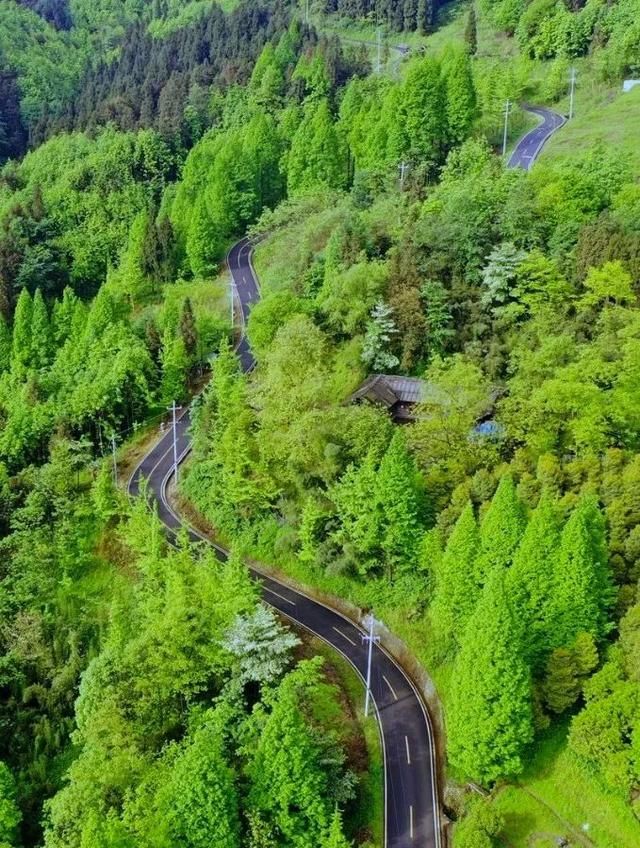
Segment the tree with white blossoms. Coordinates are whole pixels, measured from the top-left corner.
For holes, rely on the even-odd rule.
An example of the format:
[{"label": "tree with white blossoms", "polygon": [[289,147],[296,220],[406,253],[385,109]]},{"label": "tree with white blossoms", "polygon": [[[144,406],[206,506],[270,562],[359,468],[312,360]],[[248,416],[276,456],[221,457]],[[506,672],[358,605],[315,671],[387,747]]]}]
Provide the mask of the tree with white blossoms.
[{"label": "tree with white blossoms", "polygon": [[397,328],[393,319],[393,309],[382,301],[378,301],[371,313],[371,319],[368,324],[363,345],[362,359],[373,371],[381,371],[395,368],[399,363],[398,357],[389,350],[389,346],[397,332]]},{"label": "tree with white blossoms", "polygon": [[259,605],[254,612],[244,615],[239,615],[227,632],[222,645],[237,658],[239,667],[239,676],[242,683],[253,682],[268,684],[278,680],[285,671],[291,660],[291,652],[299,643],[298,637],[281,625],[273,611],[263,605]]}]

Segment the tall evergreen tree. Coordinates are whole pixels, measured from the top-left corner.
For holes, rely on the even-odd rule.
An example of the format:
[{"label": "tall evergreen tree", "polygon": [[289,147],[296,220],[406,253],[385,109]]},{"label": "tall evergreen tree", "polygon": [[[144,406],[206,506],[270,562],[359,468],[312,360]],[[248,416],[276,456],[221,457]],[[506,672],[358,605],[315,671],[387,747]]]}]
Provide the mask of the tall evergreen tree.
[{"label": "tall evergreen tree", "polygon": [[12,346],[11,333],[7,324],[3,316],[0,313],[0,374],[10,368],[11,360],[11,350]]},{"label": "tall evergreen tree", "polygon": [[475,7],[473,4],[469,11],[464,33],[464,39],[470,56],[476,56],[478,46],[477,33],[477,19]]},{"label": "tall evergreen tree", "polygon": [[333,815],[329,829],[326,837],[322,843],[321,848],[351,848],[352,842],[345,837],[343,829],[342,816],[337,808]]},{"label": "tall evergreen tree", "polygon": [[17,364],[24,367],[30,363],[32,352],[32,336],[31,327],[33,308],[33,304],[31,296],[27,289],[23,288],[18,298],[14,315],[13,324],[12,351],[12,360]]},{"label": "tall evergreen tree", "polygon": [[381,545],[385,558],[388,576],[392,580],[396,569],[403,571],[410,571],[414,569],[417,561],[422,533],[419,520],[419,503],[416,482],[417,471],[412,458],[408,451],[403,431],[398,429],[393,437],[389,446],[382,459],[376,478],[377,500],[380,508],[382,536]]},{"label": "tall evergreen tree", "polygon": [[449,141],[453,144],[460,144],[469,134],[476,115],[476,95],[470,58],[467,53],[461,50],[456,50],[445,66],[446,92],[446,109]]},{"label": "tall evergreen tree", "polygon": [[307,101],[304,118],[294,136],[287,160],[288,170],[288,187],[291,194],[303,193],[316,187],[342,188],[346,186],[347,176],[348,152],[345,144],[334,123],[328,100],[324,99]]},{"label": "tall evergreen tree", "polygon": [[459,644],[462,639],[468,620],[476,605],[480,591],[476,576],[476,560],[480,551],[480,535],[472,504],[468,502],[455,525],[448,542],[436,575],[436,588],[432,610],[434,623],[439,634],[454,638]]},{"label": "tall evergreen tree", "polygon": [[197,731],[181,752],[173,767],[169,791],[164,795],[165,813],[175,842],[193,848],[209,848],[213,845],[220,848],[238,848],[240,831],[238,794],[235,784],[233,771],[226,761],[219,731],[216,726],[205,726]]},{"label": "tall evergreen tree", "polygon": [[185,351],[189,359],[193,361],[197,353],[198,339],[198,335],[191,300],[187,297],[183,304],[180,319],[180,334],[184,345]]},{"label": "tall evergreen tree", "polygon": [[521,629],[517,623],[508,600],[503,573],[497,569],[490,576],[475,611],[469,620],[460,650],[454,665],[452,689],[447,723],[450,761],[462,774],[486,785],[506,776],[517,775],[522,770],[524,749],[533,737],[533,718],[530,673],[521,651]]},{"label": "tall evergreen tree", "polygon": [[31,358],[34,368],[41,368],[45,367],[49,364],[52,354],[52,348],[51,329],[47,307],[40,289],[37,289],[33,298],[31,326],[32,342]]},{"label": "tall evergreen tree", "polygon": [[554,647],[570,647],[580,632],[586,632],[597,638],[604,636],[607,629],[613,595],[604,539],[604,520],[602,514],[593,498],[586,495],[575,507],[563,530],[560,545],[555,562],[553,595],[551,640]]},{"label": "tall evergreen tree", "polygon": [[442,160],[448,133],[447,120],[446,98],[440,63],[434,57],[426,57],[414,63],[409,70],[404,88],[404,97],[406,113],[406,130],[410,145],[410,155],[431,170]]},{"label": "tall evergreen tree", "polygon": [[480,584],[486,582],[493,571],[502,571],[510,566],[526,525],[524,510],[517,496],[513,479],[508,475],[504,475],[501,479],[490,505],[482,520],[480,529],[481,543],[481,553],[477,565],[477,579]]},{"label": "tall evergreen tree", "polygon": [[164,403],[169,404],[175,401],[179,403],[185,399],[187,390],[186,381],[187,370],[189,363],[183,340],[181,336],[176,337],[168,330],[164,333],[162,357],[162,373],[161,396]]},{"label": "tall evergreen tree", "polygon": [[554,589],[554,564],[560,545],[561,525],[557,507],[552,498],[547,492],[543,492],[536,509],[530,518],[520,544],[513,558],[513,564],[507,575],[507,585],[512,595],[515,612],[522,617],[527,634],[525,649],[526,658],[535,670],[540,667],[553,642],[550,630],[550,620]]}]

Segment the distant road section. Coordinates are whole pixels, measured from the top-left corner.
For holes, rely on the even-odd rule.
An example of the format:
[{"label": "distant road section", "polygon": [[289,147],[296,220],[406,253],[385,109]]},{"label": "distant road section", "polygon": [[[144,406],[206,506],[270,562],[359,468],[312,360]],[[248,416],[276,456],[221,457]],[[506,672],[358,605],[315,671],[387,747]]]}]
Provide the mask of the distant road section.
[{"label": "distant road section", "polygon": [[523,106],[525,110],[539,117],[542,121],[538,126],[529,132],[519,141],[508,162],[508,168],[520,168],[526,170],[530,170],[551,135],[563,126],[567,119],[563,116],[549,109],[541,107]]}]

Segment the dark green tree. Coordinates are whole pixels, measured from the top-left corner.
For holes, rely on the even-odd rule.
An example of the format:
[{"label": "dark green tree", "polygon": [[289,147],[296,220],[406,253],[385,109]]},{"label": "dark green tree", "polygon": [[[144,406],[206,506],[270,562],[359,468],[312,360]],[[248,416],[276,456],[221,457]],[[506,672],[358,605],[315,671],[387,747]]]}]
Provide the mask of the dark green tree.
[{"label": "dark green tree", "polygon": [[533,717],[530,673],[522,654],[522,631],[510,606],[503,573],[496,569],[490,576],[475,610],[469,621],[453,670],[451,695],[447,724],[450,762],[464,775],[486,785],[502,777],[516,775],[522,771],[524,749],[533,737]]},{"label": "dark green tree", "polygon": [[476,561],[480,551],[480,535],[472,504],[468,502],[460,516],[449,538],[436,575],[436,588],[432,610],[434,622],[438,635],[454,639],[459,644],[464,634],[467,622],[475,607],[480,593],[480,589],[476,577]]},{"label": "dark green tree", "polygon": [[485,583],[494,571],[503,571],[510,566],[523,534],[526,524],[524,510],[517,496],[513,479],[508,475],[504,475],[480,524],[481,550],[477,565],[477,578],[480,584]]},{"label": "dark green tree", "polygon": [[467,46],[468,51],[470,56],[476,56],[478,46],[477,29],[477,19],[475,7],[473,4],[469,11],[465,27],[464,36],[464,40]]}]

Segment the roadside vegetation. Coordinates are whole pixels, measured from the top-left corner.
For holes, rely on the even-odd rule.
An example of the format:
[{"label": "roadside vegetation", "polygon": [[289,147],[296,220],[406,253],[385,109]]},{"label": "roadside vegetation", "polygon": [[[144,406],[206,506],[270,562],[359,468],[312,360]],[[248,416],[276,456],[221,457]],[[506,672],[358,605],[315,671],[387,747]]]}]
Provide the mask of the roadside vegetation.
[{"label": "roadside vegetation", "polygon": [[[437,8],[421,3],[384,3],[385,37],[417,48],[375,72],[376,49],[337,39],[335,34],[376,32],[369,2],[310,3],[311,25],[303,24],[298,3],[237,4],[228,14],[210,3],[22,3],[0,0],[0,157],[0,219],[0,843],[55,848],[222,845],[226,848],[333,848],[380,843],[380,761],[372,724],[358,721],[358,680],[320,646],[301,648],[259,603],[240,558],[247,553],[301,581],[370,608],[408,644],[436,682],[447,724],[447,804],[455,848],[547,846],[564,835],[574,847],[630,848],[640,841],[638,805],[640,481],[639,163],[632,139],[638,93],[620,94],[622,79],[640,68],[633,3],[482,2]],[[131,437],[137,448],[173,401],[185,403],[210,371],[211,381],[194,407],[194,453],[182,483],[185,495],[236,553],[225,567],[200,547],[167,548],[158,521],[143,500],[124,505],[113,484],[108,453]],[[507,171],[500,157],[505,102],[533,101],[566,109],[569,67],[579,67],[575,119],[554,139],[531,174]],[[248,230],[264,236],[254,257],[263,292],[247,328],[259,365],[250,376],[240,374],[232,346],[223,260],[230,245]],[[395,426],[385,408],[350,400],[363,379],[377,373],[422,377],[426,387],[411,424]],[[512,142],[529,124],[516,108],[508,125]]]}]

